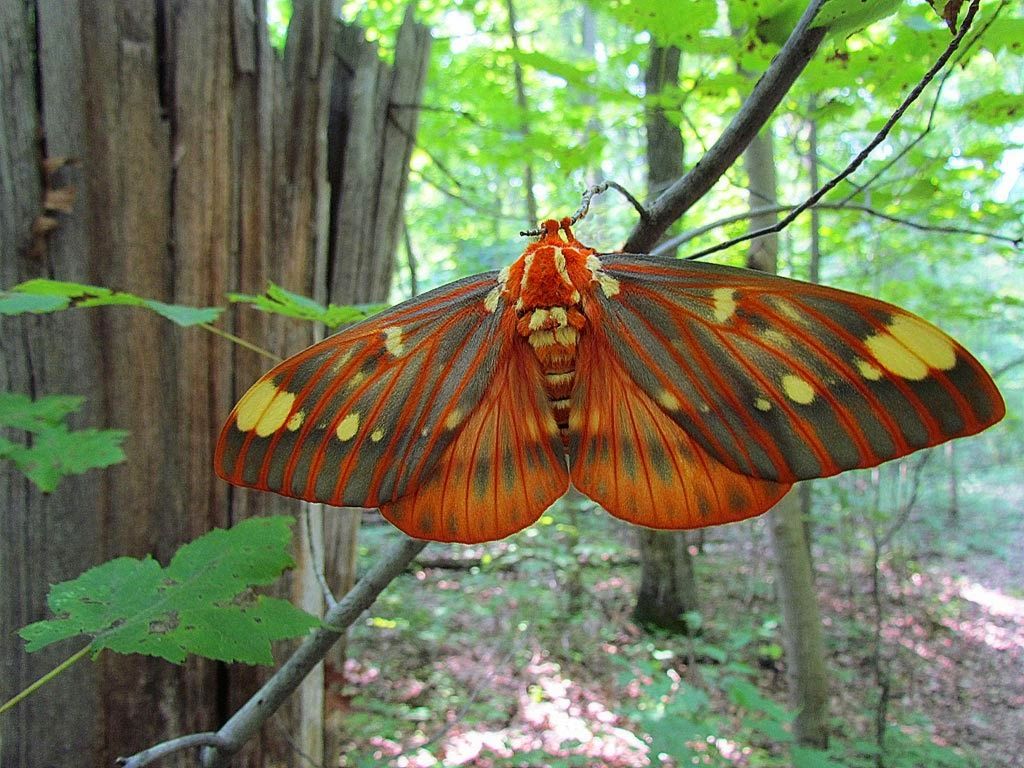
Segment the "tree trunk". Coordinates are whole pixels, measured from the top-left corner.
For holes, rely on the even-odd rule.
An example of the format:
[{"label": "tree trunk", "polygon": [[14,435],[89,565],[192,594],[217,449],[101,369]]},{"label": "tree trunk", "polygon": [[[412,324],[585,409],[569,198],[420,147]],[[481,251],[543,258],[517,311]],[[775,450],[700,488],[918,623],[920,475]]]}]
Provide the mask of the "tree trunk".
[{"label": "tree trunk", "polygon": [[[641,580],[633,613],[634,620],[643,625],[684,632],[688,629],[684,615],[699,608],[692,558],[689,552],[687,532],[640,530],[639,542],[641,569]],[[679,127],[665,116],[664,110],[656,100],[666,86],[675,86],[679,78],[680,53],[677,48],[652,44],[645,79],[646,94],[649,101],[645,116],[647,140],[648,194],[652,199],[682,174],[684,148]]]},{"label": "tree trunk", "polygon": [[[821,616],[815,593],[809,553],[798,495],[790,492],[768,514],[778,579],[778,592],[782,606],[784,642],[791,703],[799,711],[793,728],[798,744],[824,748],[828,745],[828,684]],[[758,208],[775,204],[777,200],[774,154],[770,128],[766,128],[749,146],[743,157],[749,180],[751,208]],[[771,235],[753,241],[748,254],[747,267],[775,273],[777,267],[778,237]],[[752,230],[775,224],[775,214],[753,217],[750,223]]]},{"label": "tree trunk", "polygon": [[[394,256],[403,228],[402,214],[409,160],[413,149],[419,111],[408,107],[420,101],[429,61],[430,41],[428,29],[414,22],[411,4],[396,41],[394,66],[389,66],[380,58],[377,44],[366,40],[362,28],[341,25],[334,49],[336,59],[328,136],[329,176],[331,183],[330,217],[331,243],[328,296],[336,304],[385,303],[390,295]],[[322,516],[326,583],[338,597],[353,587],[356,573],[360,511],[352,509],[330,510]],[[345,642],[335,644],[326,657],[325,765],[338,765],[341,730],[346,711],[342,695]]]},{"label": "tree trunk", "polygon": [[[333,65],[334,0],[296,0],[283,63],[269,46],[262,2],[132,3],[33,4],[0,0],[0,287],[38,276],[94,283],[164,301],[203,306],[223,304],[226,290],[261,293],[269,279],[303,295],[328,293],[328,243],[343,240],[339,227],[328,240],[331,202],[326,176],[326,127]],[[298,503],[271,495],[232,489],[215,479],[211,470],[213,442],[233,402],[268,366],[264,359],[195,328],[182,330],[137,308],[108,308],[2,319],[0,387],[27,394],[83,394],[88,401],[73,425],[128,429],[125,464],[63,480],[56,492],[43,496],[22,476],[6,471],[0,479],[0,636],[0,697],[6,699],[82,645],[71,642],[27,656],[13,630],[45,616],[47,587],[115,556],[152,554],[165,564],[180,545],[212,529],[258,514],[295,512]],[[251,694],[267,672],[191,659],[180,668],[154,659],[103,654],[98,663],[82,662],[0,719],[0,765],[110,765],[115,758],[185,732],[211,730]],[[377,135],[380,180],[368,194],[377,207],[361,245],[373,244],[377,255],[394,251],[409,143],[416,115],[402,112]],[[299,764],[295,746],[316,758],[320,716],[316,681],[296,710],[236,758],[234,765]],[[279,352],[295,351],[313,341],[309,325],[245,310],[226,316],[228,330]],[[45,239],[32,234],[46,184],[74,185],[78,194],[74,208]],[[300,571],[285,588],[296,596],[311,595],[306,549],[299,549]],[[387,294],[391,256],[373,262],[374,297]],[[78,162],[49,180],[40,169],[44,157],[74,157]],[[190,765],[186,752],[164,761],[166,765]]]}]

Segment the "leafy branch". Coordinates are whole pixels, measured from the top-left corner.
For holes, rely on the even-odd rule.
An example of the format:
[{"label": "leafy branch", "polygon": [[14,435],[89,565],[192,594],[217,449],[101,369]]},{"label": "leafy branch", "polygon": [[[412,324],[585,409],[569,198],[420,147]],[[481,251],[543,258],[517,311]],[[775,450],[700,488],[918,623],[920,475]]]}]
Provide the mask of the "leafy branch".
[{"label": "leafy branch", "polygon": [[3,712],[79,659],[108,649],[121,654],[145,654],[181,664],[190,653],[217,660],[272,665],[271,641],[302,636],[321,622],[283,599],[254,594],[251,588],[270,584],[295,564],[287,551],[291,538],[291,518],[279,516],[248,519],[228,530],[216,529],[179,548],[166,569],[149,556],[143,559],[121,557],[87,570],[75,579],[52,586],[46,601],[54,618],[36,622],[19,630],[30,653],[56,642],[83,635],[92,637],[83,649],[0,708]]},{"label": "leafy branch", "polygon": [[876,147],[883,142],[891,130],[923,92],[932,79],[940,72],[950,58],[954,54],[967,33],[980,6],[981,0],[972,0],[960,29],[942,53],[871,140],[846,167],[775,224],[731,239],[689,255],[687,259],[696,259],[731,247],[737,244],[782,231],[802,213],[814,205],[860,167]]},{"label": "leafy branch", "polygon": [[69,429],[63,419],[78,410],[84,402],[84,397],[67,395],[47,395],[34,400],[23,394],[0,391],[0,427],[25,433],[29,437],[23,444],[0,436],[0,459],[9,460],[44,493],[54,492],[63,476],[85,473],[88,470],[107,467],[124,461],[125,455],[121,446],[128,433],[121,430]]}]

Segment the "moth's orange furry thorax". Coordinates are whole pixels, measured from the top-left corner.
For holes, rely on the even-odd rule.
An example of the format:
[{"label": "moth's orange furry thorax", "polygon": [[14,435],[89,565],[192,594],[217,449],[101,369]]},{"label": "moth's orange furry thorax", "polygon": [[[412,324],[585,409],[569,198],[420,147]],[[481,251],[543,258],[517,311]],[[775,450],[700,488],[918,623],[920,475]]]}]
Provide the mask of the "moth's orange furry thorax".
[{"label": "moth's orange furry thorax", "polygon": [[544,234],[539,240],[528,245],[521,257],[511,265],[506,283],[509,301],[519,314],[538,308],[567,307],[580,303],[580,287],[586,286],[592,277],[586,263],[587,257],[596,251],[579,242],[572,233],[568,218],[561,221],[548,220],[543,223]]}]

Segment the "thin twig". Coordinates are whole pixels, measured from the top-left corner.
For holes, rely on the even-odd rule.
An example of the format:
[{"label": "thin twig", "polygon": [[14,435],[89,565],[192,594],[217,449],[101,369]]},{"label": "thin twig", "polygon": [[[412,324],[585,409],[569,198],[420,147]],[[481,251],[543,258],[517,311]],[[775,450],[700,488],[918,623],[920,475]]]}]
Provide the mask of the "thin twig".
[{"label": "thin twig", "polygon": [[[848,210],[862,212],[868,215],[921,231],[978,236],[1007,243],[1017,248],[1024,247],[1024,234],[1015,237],[990,231],[945,225],[932,225],[893,215],[866,205],[841,201],[836,203],[819,202],[810,208],[814,210],[833,211]],[[780,213],[794,210],[798,204],[780,204],[745,210],[684,232],[661,243],[650,252],[654,255],[661,255],[718,228],[767,214]],[[688,259],[698,258],[689,255]]]},{"label": "thin twig", "polygon": [[[312,568],[315,577],[320,587],[324,602],[328,610],[332,609],[337,602],[325,578],[325,571],[323,545],[323,536],[319,538],[320,543],[319,552],[315,542],[313,534],[312,519],[313,502],[303,503],[303,517],[305,522],[307,543]],[[316,506],[323,507],[318,504]]]},{"label": "thin twig", "polygon": [[839,202],[845,203],[868,189],[883,175],[894,166],[932,131],[938,106],[944,87],[955,70],[955,65],[961,63],[971,49],[995,21],[1008,3],[1008,0],[1001,0],[1000,4],[973,37],[962,49],[951,66],[939,81],[929,112],[925,127],[916,137],[894,155],[865,182],[861,185],[854,184],[855,189]]},{"label": "thin twig", "polygon": [[0,706],[0,713],[7,711],[23,700],[78,661],[88,655],[92,648],[92,644],[90,643],[48,672]]},{"label": "thin twig", "polygon": [[861,166],[874,149],[884,140],[909,107],[916,101],[927,86],[957,49],[970,27],[979,7],[981,0],[972,1],[959,31],[944,51],[864,149],[838,174],[776,224],[737,237],[695,253],[687,258],[696,259],[726,249],[743,242],[779,232],[791,223],[803,212],[812,206]]},{"label": "thin twig", "polygon": [[198,325],[205,330],[228,340],[240,346],[263,356],[275,362],[281,362],[282,358],[256,345],[208,323],[202,323]]},{"label": "thin twig", "polygon": [[650,219],[639,222],[621,250],[637,253],[648,252],[671,225],[708,192],[732,165],[771,116],[780,102],[810,61],[827,33],[827,27],[812,25],[823,4],[823,0],[812,0],[788,39],[716,142],[693,168],[658,197],[649,209]]}]

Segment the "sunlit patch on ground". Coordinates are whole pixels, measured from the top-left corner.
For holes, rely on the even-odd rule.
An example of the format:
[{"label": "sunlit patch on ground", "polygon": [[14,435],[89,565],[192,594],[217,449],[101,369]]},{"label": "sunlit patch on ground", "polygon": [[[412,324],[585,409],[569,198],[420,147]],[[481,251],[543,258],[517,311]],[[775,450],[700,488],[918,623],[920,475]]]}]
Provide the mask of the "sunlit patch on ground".
[{"label": "sunlit patch on ground", "polygon": [[649,765],[646,745],[630,731],[620,725],[620,718],[610,709],[610,705],[584,686],[562,676],[557,664],[536,657],[521,673],[516,683],[518,706],[506,726],[491,729],[469,728],[456,723],[444,741],[442,764],[446,766],[486,765],[487,756],[504,757],[540,750],[551,756],[582,755],[594,760],[593,764],[621,768]]}]

